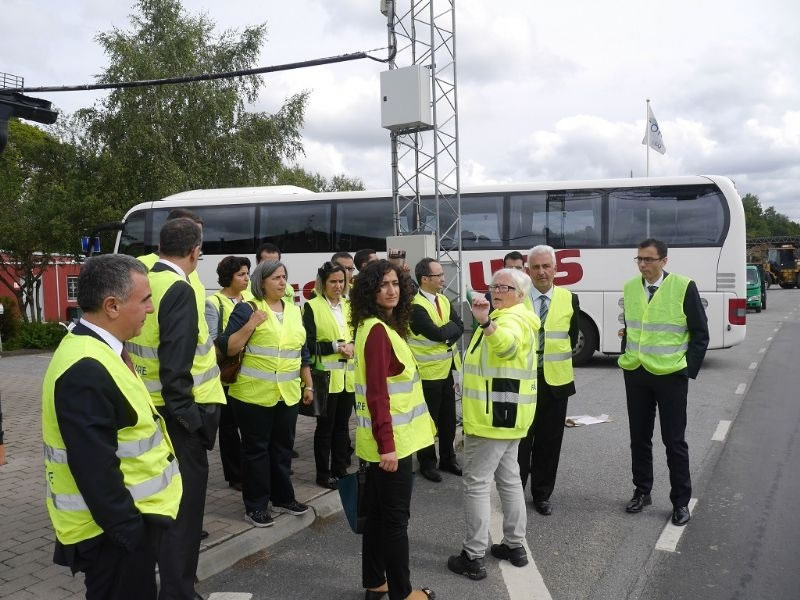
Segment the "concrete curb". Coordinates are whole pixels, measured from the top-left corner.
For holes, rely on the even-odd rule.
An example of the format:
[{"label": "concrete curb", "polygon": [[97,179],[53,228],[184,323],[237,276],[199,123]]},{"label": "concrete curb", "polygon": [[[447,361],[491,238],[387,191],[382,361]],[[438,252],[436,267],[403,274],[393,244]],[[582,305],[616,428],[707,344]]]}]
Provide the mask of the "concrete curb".
[{"label": "concrete curb", "polygon": [[322,494],[309,502],[311,510],[301,517],[285,514],[275,517],[275,526],[268,528],[251,528],[201,552],[196,572],[199,582],[207,579],[231,567],[242,559],[265,549],[312,525],[316,520],[330,517],[342,510],[339,494],[333,490]]}]

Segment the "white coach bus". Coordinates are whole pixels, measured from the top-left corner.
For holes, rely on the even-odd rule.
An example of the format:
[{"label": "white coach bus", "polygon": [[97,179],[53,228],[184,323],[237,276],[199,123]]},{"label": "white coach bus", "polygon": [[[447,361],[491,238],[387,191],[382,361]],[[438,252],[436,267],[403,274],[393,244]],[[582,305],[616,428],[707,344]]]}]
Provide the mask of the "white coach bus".
[{"label": "white coach bus", "polygon": [[[468,187],[462,190],[462,241],[465,285],[477,291],[485,290],[493,272],[502,267],[503,255],[514,249],[524,254],[536,244],[549,244],[556,249],[558,273],[555,282],[579,294],[581,334],[575,353],[576,365],[588,361],[594,351],[618,353],[623,283],[638,272],[634,259],[638,242],[652,236],[669,245],[668,268],[696,281],[709,319],[710,348],[727,348],[744,340],[746,315],[745,226],[742,202],[730,179],[717,176],[686,176]],[[393,211],[390,191],[315,193],[291,186],[258,188],[209,189],[184,192],[133,207],[125,216],[124,226],[117,239],[116,252],[137,256],[157,250],[158,234],[171,208],[189,208],[204,220],[203,256],[198,272],[208,291],[217,289],[215,266],[226,255],[246,255],[253,261],[256,247],[270,241],[280,248],[299,302],[311,295],[316,269],[336,251],[354,252],[362,248],[386,251],[385,237],[393,235]]]}]

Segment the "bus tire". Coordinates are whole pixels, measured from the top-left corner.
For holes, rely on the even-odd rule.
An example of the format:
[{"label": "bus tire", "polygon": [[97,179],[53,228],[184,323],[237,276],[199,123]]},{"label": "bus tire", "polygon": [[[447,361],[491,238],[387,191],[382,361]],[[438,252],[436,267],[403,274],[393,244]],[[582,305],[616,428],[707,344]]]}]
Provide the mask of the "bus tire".
[{"label": "bus tire", "polygon": [[588,363],[591,359],[594,353],[598,348],[599,335],[596,326],[589,317],[582,313],[578,314],[578,324],[579,330],[578,339],[573,350],[573,366],[582,366]]}]

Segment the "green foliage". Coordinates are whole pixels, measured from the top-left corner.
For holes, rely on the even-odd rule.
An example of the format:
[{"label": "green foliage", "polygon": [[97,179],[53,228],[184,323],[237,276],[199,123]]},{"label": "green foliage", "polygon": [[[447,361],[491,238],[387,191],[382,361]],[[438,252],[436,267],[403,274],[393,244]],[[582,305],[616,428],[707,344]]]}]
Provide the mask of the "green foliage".
[{"label": "green foliage", "polygon": [[41,313],[41,306],[31,307],[31,300],[37,297],[36,290],[41,283],[41,274],[52,261],[52,254],[77,254],[79,250],[79,235],[94,224],[113,214],[96,192],[97,184],[95,176],[97,161],[90,153],[32,125],[13,120],[9,121],[9,143],[4,153],[0,155],[0,231],[0,277],[10,290],[19,277],[23,280],[17,295],[25,319],[30,308],[39,320]]},{"label": "green foliage", "polygon": [[793,221],[786,216],[776,211],[773,205],[763,210],[758,196],[748,193],[742,199],[745,214],[747,238],[774,236],[781,236],[800,235],[800,224]]},{"label": "green foliage", "polygon": [[330,180],[317,173],[312,174],[298,166],[283,168],[277,178],[276,184],[281,185],[294,185],[308,189],[315,192],[330,192],[359,191],[364,190],[363,182],[357,177],[350,178],[343,174],[333,176]]},{"label": "green foliage", "polygon": [[67,332],[66,328],[57,323],[49,322],[25,322],[20,324],[17,334],[10,340],[6,346],[7,350],[28,349],[40,349],[47,350],[56,348]]},{"label": "green foliage", "polygon": [[0,317],[0,335],[6,343],[15,336],[19,328],[21,318],[18,303],[16,299],[5,296],[0,296],[0,303],[4,309],[3,313]]},{"label": "green foliage", "polygon": [[[113,90],[99,105],[78,112],[78,119],[82,126],[82,142],[102,157],[104,189],[114,190],[113,204],[122,212],[139,202],[154,200],[188,189],[267,185],[275,183],[284,161],[291,161],[303,151],[300,134],[308,92],[294,94],[273,114],[246,111],[246,104],[254,103],[264,82],[259,75],[186,84]],[[197,16],[186,13],[179,0],[140,0],[135,4],[129,30],[113,29],[98,35],[97,40],[109,57],[110,65],[98,78],[100,82],[130,81],[254,68],[266,35],[266,24],[214,34],[215,24],[204,13]]]}]

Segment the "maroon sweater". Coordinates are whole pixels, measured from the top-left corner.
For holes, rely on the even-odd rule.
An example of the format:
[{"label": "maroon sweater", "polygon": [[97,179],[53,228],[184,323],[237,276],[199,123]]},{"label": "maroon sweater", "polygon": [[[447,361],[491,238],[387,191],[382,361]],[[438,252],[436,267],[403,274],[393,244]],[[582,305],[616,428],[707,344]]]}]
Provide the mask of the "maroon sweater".
[{"label": "maroon sweater", "polygon": [[401,374],[405,367],[397,358],[385,329],[380,326],[374,326],[369,332],[365,346],[366,392],[367,405],[371,418],[373,435],[377,443],[379,454],[386,454],[395,451],[388,389],[387,378]]}]

